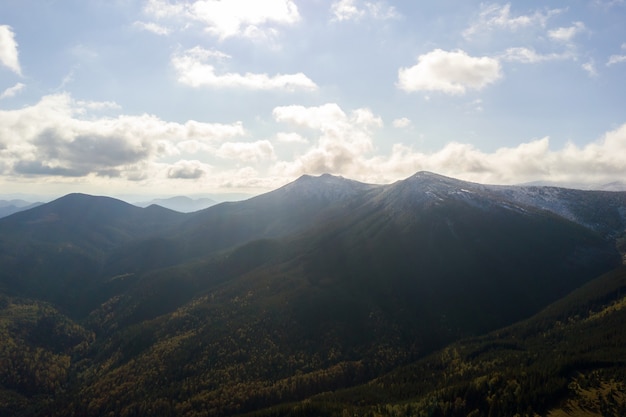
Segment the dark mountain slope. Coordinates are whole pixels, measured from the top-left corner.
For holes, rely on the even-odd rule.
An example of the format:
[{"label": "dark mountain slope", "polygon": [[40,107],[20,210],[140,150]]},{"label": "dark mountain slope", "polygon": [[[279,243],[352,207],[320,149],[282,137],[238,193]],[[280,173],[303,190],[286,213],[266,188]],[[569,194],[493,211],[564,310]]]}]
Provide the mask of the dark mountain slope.
[{"label": "dark mountain slope", "polygon": [[305,175],[292,183],[266,194],[243,201],[230,203],[223,203],[195,213],[189,214],[176,230],[166,235],[131,242],[118,248],[107,260],[104,270],[106,276],[111,277],[124,274],[144,272],[157,267],[170,266],[206,256],[258,239],[282,237],[303,231],[318,223],[326,223],[325,219],[333,209],[341,208],[345,202],[376,186],[361,183],[330,175],[315,177]]},{"label": "dark mountain slope", "polygon": [[619,417],[625,415],[626,407],[626,268],[621,267],[590,282],[529,319],[481,337],[459,341],[409,366],[400,368],[366,385],[333,394],[323,394],[304,404],[286,406],[254,415],[287,416],[299,409],[304,416],[366,415],[397,416],[413,415],[480,416],[546,415],[555,416],[606,416]]},{"label": "dark mountain slope", "polygon": [[180,214],[157,206],[153,206],[143,209],[109,197],[99,197],[82,194],[70,194],[51,202],[0,220],[0,236],[16,239],[50,243],[63,243],[67,242],[99,250],[104,250],[115,246],[122,242],[170,228],[183,218]]},{"label": "dark mountain slope", "polygon": [[79,194],[71,194],[44,205],[0,219],[0,287],[5,293],[44,299],[70,308],[80,297],[81,291],[99,278],[109,252],[125,243],[169,230],[182,220],[181,214],[155,206],[142,209],[112,198],[91,196]]},{"label": "dark mountain slope", "polygon": [[273,238],[303,231],[321,221],[329,208],[339,205],[376,186],[362,183],[326,174],[319,177],[303,176],[297,180],[274,191],[240,202],[220,204],[193,214],[181,227],[179,236],[190,254],[198,256],[244,243],[250,240],[264,238]]},{"label": "dark mountain slope", "polygon": [[308,248],[300,262],[308,279],[320,285],[341,285],[356,291],[368,291],[395,307],[402,305],[418,317],[422,314],[445,327],[452,334],[484,331],[529,315],[590,279],[618,264],[619,258],[613,244],[591,231],[550,213],[496,199],[489,193],[479,193],[466,189],[470,184],[426,174],[419,174],[404,181],[399,182],[349,208],[350,215],[301,240]]},{"label": "dark mountain slope", "polygon": [[[19,282],[29,283],[27,296],[51,299],[81,319],[80,324],[97,337],[68,364],[66,383],[42,397],[42,414],[94,416],[105,415],[236,415],[309,398],[317,394],[362,384],[464,336],[476,335],[529,316],[598,274],[614,267],[620,260],[610,236],[546,210],[507,197],[492,188],[420,172],[412,177],[388,186],[370,186],[331,176],[305,177],[276,191],[241,203],[219,205],[188,216],[157,210],[155,217],[170,213],[173,220],[158,227],[142,209],[115,205],[99,215],[107,221],[100,226],[79,219],[84,210],[66,210],[78,219],[57,230],[29,222],[23,246],[35,247],[22,261]],[[17,232],[3,233],[0,225],[0,233],[7,243]],[[10,252],[1,265],[13,266]],[[108,199],[98,201],[105,208],[111,203]],[[66,213],[51,212],[66,220]],[[38,415],[25,409],[21,415]]]},{"label": "dark mountain slope", "polygon": [[67,394],[76,401],[60,398],[56,408],[62,414],[101,415],[108,412],[120,414],[125,410],[182,415],[235,415],[362,383],[412,359],[418,358],[460,337],[488,331],[526,317],[620,262],[612,243],[590,230],[553,214],[499,199],[450,180],[421,174],[388,187],[372,188],[327,209],[324,221],[303,232],[280,239],[256,241],[188,263],[137,275],[132,284],[93,312],[87,323],[100,335],[88,358],[76,372],[77,383]]}]

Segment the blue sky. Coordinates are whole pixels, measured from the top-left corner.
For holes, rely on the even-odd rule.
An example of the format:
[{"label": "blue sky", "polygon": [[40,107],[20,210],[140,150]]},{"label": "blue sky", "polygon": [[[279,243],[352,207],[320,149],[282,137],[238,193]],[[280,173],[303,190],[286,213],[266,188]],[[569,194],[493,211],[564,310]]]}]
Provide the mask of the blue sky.
[{"label": "blue sky", "polygon": [[366,182],[388,183],[425,170],[473,181],[502,184],[547,181],[565,184],[601,184],[626,179],[626,1],[618,0],[495,2],[463,1],[412,2],[363,0],[220,0],[6,0],[0,3],[0,193],[62,194],[75,191],[111,195],[134,194],[166,195],[223,192],[257,193],[270,190],[305,174],[331,173]]}]

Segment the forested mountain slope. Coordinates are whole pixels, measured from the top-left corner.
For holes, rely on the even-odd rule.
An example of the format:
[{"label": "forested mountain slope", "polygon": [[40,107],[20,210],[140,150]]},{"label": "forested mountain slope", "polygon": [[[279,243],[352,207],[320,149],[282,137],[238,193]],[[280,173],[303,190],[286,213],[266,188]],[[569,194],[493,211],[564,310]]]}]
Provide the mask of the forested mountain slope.
[{"label": "forested mountain slope", "polygon": [[331,394],[322,394],[305,403],[293,404],[254,414],[280,416],[300,409],[300,415],[308,415],[403,416],[546,416],[554,417],[577,416],[597,416],[618,417],[626,415],[626,292],[626,267],[621,267],[590,282],[531,318],[488,334],[454,343],[408,366],[402,367],[365,385]]},{"label": "forested mountain slope", "polygon": [[[242,202],[222,204],[188,215],[155,207],[139,208],[108,198],[74,195],[0,220],[0,329],[10,342],[4,347],[10,360],[0,363],[0,411],[8,415],[105,415],[234,415],[279,407],[289,415],[289,403],[302,401],[318,394],[367,383],[400,366],[419,360],[463,337],[478,336],[526,318],[620,264],[620,239],[626,229],[624,193],[601,193],[489,186],[464,182],[428,173],[420,173],[391,185],[374,186],[332,176],[304,177],[271,193]],[[374,405],[421,401],[416,395],[381,400]],[[567,196],[547,207],[545,193]],[[353,407],[358,401],[346,407],[368,413],[378,409]],[[533,403],[537,410],[549,406]]]}]

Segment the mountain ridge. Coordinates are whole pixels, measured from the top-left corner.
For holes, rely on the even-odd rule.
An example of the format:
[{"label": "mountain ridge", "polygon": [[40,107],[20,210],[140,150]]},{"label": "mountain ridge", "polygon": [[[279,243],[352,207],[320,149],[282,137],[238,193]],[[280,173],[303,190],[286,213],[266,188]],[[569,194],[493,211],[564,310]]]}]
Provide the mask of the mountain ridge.
[{"label": "mountain ridge", "polygon": [[[21,367],[8,369],[0,361],[0,415],[5,404],[20,404],[17,415],[40,416],[54,408],[56,414],[93,416],[130,413],[172,415],[239,415],[304,401],[319,394],[371,382],[390,371],[419,360],[464,337],[476,337],[532,316],[578,287],[620,265],[619,241],[625,230],[623,215],[625,193],[596,193],[528,188],[521,190],[466,182],[419,171],[413,176],[389,185],[365,184],[332,175],[305,176],[270,193],[239,202],[224,203],[187,215],[156,206],[140,208],[114,199],[75,194],[0,220],[0,331],[13,341],[7,354]],[[57,371],[31,365],[37,349],[44,350]],[[40,411],[29,411],[24,404],[36,400]],[[567,210],[577,216],[573,220],[557,213]],[[24,369],[21,380],[11,369]],[[54,374],[51,385],[41,376]],[[545,207],[556,198],[563,203]],[[36,337],[47,334],[52,342]]]}]

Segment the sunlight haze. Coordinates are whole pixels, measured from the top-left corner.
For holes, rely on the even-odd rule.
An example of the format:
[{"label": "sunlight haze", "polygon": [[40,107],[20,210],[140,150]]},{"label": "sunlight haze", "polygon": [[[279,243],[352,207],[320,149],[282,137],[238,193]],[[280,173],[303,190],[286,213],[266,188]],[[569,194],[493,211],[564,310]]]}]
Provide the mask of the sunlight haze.
[{"label": "sunlight haze", "polygon": [[111,195],[164,195],[237,192],[253,195],[277,188],[305,174],[329,173],[368,183],[390,183],[423,170],[471,181],[496,184],[544,183],[597,185],[623,181],[626,171],[626,2],[617,0],[501,2],[461,1],[418,2],[345,0],[336,1],[240,0],[65,0],[11,0],[0,3],[0,190],[4,193],[60,195],[72,192]]}]

